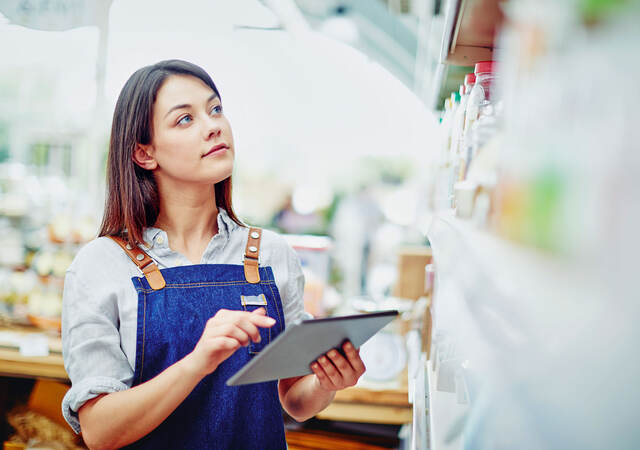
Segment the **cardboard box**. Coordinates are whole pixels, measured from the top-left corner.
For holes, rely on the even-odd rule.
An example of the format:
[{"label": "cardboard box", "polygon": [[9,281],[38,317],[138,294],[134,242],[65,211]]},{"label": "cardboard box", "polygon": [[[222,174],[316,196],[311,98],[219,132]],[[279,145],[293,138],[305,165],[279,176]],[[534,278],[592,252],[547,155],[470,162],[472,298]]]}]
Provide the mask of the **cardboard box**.
[{"label": "cardboard box", "polygon": [[397,263],[398,273],[397,279],[393,291],[393,296],[415,300],[427,294],[425,290],[425,266],[431,262],[432,256],[431,248],[427,246],[414,246],[410,247],[404,247],[399,250]]}]

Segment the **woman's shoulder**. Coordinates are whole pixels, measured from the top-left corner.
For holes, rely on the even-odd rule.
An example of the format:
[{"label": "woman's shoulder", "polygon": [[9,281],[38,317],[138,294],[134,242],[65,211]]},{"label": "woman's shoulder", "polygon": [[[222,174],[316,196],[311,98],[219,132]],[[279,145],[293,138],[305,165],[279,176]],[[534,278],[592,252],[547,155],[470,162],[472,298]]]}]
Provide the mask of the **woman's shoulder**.
[{"label": "woman's shoulder", "polygon": [[[286,238],[281,234],[272,230],[264,228],[260,228],[262,237],[261,235],[260,243],[261,253],[278,254],[288,253],[292,250]],[[249,227],[244,229],[244,232],[248,237]]]},{"label": "woman's shoulder", "polygon": [[248,238],[249,233],[251,228],[256,228],[261,230],[260,247],[260,254],[261,260],[266,262],[285,257],[289,258],[295,253],[284,236],[277,232],[266,228],[255,227],[247,226],[238,227],[232,232],[237,236],[233,239],[238,247],[242,247],[241,251],[244,255],[245,248]]},{"label": "woman's shoulder", "polygon": [[288,245],[287,241],[283,235],[275,231],[270,229],[262,228],[262,237],[261,241],[277,247],[287,247]]},{"label": "woman's shoulder", "polygon": [[127,262],[128,257],[118,244],[108,237],[102,236],[90,241],[80,248],[69,268],[70,271],[78,272],[95,271],[93,270],[106,271],[111,271],[116,270]]}]

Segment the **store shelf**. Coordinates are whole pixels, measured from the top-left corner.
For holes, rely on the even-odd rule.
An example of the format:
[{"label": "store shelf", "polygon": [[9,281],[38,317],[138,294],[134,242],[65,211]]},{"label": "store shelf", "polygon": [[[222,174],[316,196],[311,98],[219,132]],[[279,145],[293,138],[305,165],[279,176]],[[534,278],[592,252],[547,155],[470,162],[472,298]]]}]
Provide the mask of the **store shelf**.
[{"label": "store shelf", "polygon": [[474,64],[480,61],[492,60],[494,56],[494,43],[497,31],[504,21],[504,15],[500,5],[507,0],[451,0],[446,3],[445,17],[439,52],[432,77],[430,100],[427,102],[434,108],[442,108],[442,101],[453,91],[457,91],[458,87],[462,83],[465,74],[473,71]]},{"label": "store shelf", "polygon": [[[510,396],[509,392],[520,392],[514,387],[526,385],[544,398],[562,378],[558,367],[572,367],[566,355],[573,355],[585,336],[591,335],[590,330],[598,329],[608,312],[602,298],[606,298],[596,264],[573,255],[562,255],[541,250],[510,241],[478,227],[471,221],[457,218],[452,210],[435,214],[427,233],[432,246],[436,270],[436,291],[434,297],[434,333],[442,337],[434,339],[437,355],[441,345],[446,353],[453,349],[453,355],[447,354],[448,361],[463,361],[473,382],[469,406],[463,407],[456,403],[456,394],[434,390],[436,379],[430,363],[428,373],[430,434],[431,450],[461,448],[461,442],[447,439],[447,434],[464,436],[466,424],[458,421],[465,409],[473,412],[479,388],[497,404]],[[530,407],[522,404],[523,411]]]},{"label": "store shelf", "polygon": [[499,5],[506,0],[453,0],[448,2],[445,19],[445,24],[439,61],[462,66],[471,66],[479,61],[492,59],[494,43],[496,32],[504,20],[504,16]]},{"label": "store shelf", "polygon": [[16,329],[0,328],[0,376],[35,378],[44,378],[63,381],[68,381],[68,376],[64,368],[64,364],[61,349],[61,339],[53,337],[48,338],[49,356],[24,356],[20,351],[18,342],[21,337],[31,335],[35,333],[40,334],[38,330],[26,329]]},{"label": "store shelf", "polygon": [[[474,321],[493,345],[516,345],[524,340],[548,341],[550,331],[575,325],[567,321],[567,314],[551,314],[553,308],[560,311],[575,308],[576,304],[588,305],[588,300],[600,298],[604,295],[599,274],[593,272],[594,264],[581,264],[577,258],[550,253],[506,240],[487,231],[479,229],[470,221],[457,218],[452,210],[435,215],[427,234],[434,251],[439,278],[454,280],[460,290]],[[575,315],[576,325],[589,318],[584,315],[589,313],[594,319],[603,311],[585,308]]]}]

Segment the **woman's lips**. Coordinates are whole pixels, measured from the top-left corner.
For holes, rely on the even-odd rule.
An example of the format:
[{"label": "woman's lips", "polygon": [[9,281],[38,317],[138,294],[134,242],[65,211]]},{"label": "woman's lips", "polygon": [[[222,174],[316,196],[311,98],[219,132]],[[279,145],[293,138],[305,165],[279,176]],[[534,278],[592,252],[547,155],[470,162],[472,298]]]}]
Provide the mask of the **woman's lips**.
[{"label": "woman's lips", "polygon": [[228,146],[225,144],[220,144],[213,147],[205,154],[202,156],[205,157],[213,154],[217,154],[223,151],[228,149]]}]

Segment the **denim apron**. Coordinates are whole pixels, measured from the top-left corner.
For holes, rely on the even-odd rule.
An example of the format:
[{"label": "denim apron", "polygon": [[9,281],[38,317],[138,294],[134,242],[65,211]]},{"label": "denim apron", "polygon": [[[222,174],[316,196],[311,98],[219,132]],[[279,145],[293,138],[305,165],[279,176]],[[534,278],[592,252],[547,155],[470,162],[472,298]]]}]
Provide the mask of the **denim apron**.
[{"label": "denim apron", "polygon": [[240,348],[214,371],[203,379],[167,419],[149,434],[127,448],[147,449],[286,449],[282,413],[276,381],[240,386],[226,386],[226,381],[284,330],[284,318],[282,305],[271,267],[258,267],[258,259],[261,230],[251,228],[249,232],[244,265],[218,264],[203,264],[164,269],[160,270],[146,253],[117,241],[143,272],[145,276],[131,278],[138,293],[136,361],[133,386],[146,382],[157,375],[192,351],[200,338],[207,321],[221,309],[252,311],[262,306],[276,322],[272,327],[260,329],[261,341]]}]

